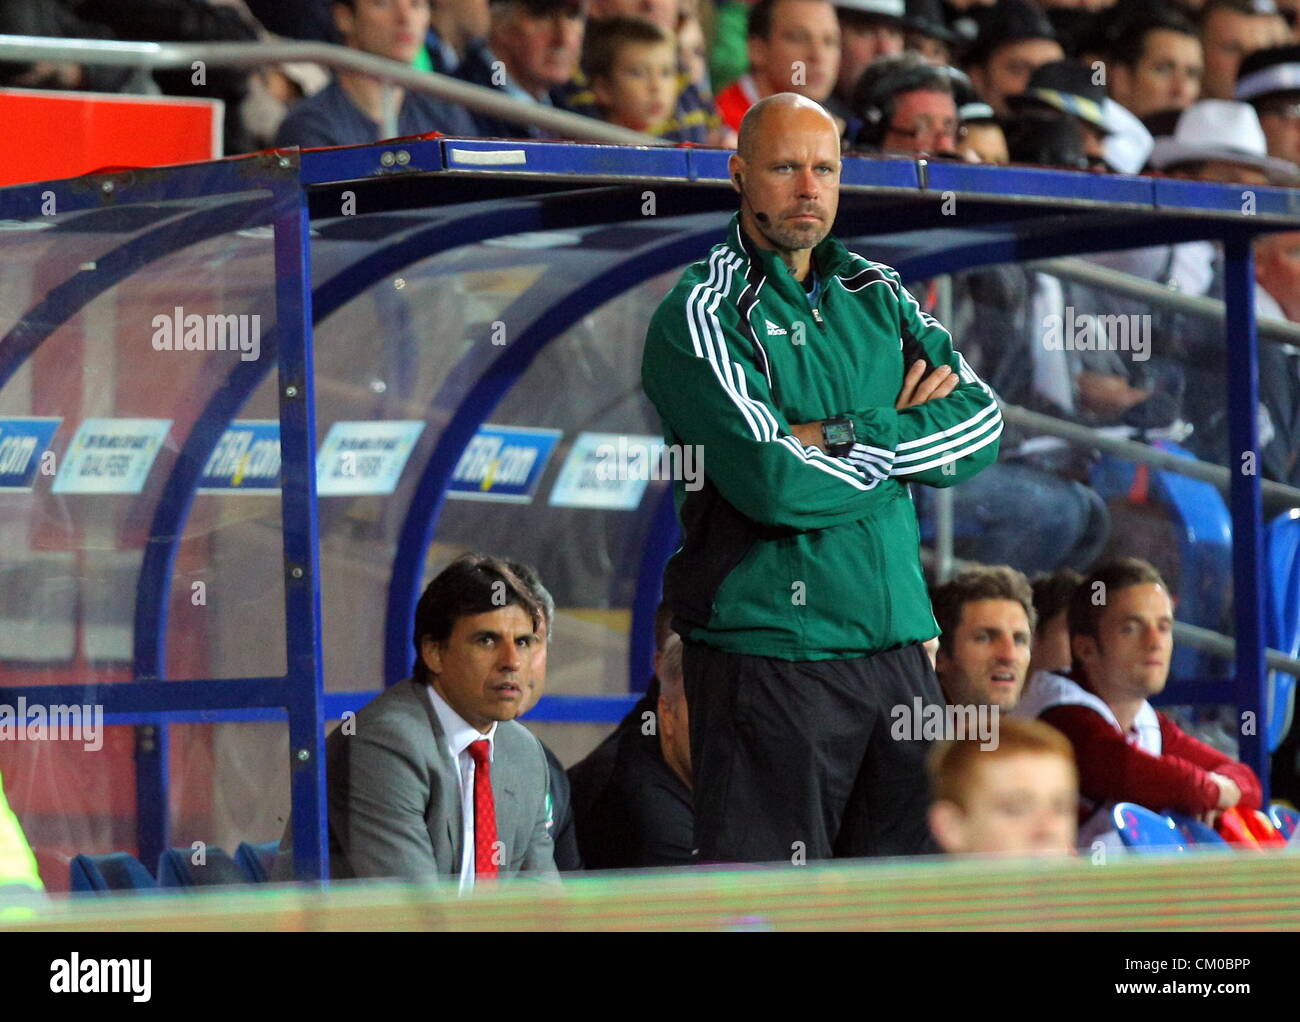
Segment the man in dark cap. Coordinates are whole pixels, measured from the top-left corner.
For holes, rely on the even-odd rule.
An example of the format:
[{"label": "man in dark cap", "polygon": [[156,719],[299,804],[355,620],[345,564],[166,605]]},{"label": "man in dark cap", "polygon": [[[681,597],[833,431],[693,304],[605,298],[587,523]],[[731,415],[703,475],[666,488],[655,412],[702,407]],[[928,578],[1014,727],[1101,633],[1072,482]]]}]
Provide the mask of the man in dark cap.
[{"label": "man in dark cap", "polygon": [[950,65],[953,61],[954,51],[961,38],[947,23],[944,17],[941,0],[906,0],[906,11],[903,21],[906,49],[920,53],[929,62],[936,65]]},{"label": "man in dark cap", "polygon": [[1008,97],[1007,103],[1014,113],[1052,118],[1065,116],[1076,120],[1081,128],[1086,157],[1097,165],[1104,161],[1103,142],[1110,129],[1105,111],[1106,91],[1104,86],[1096,81],[1093,71],[1071,60],[1059,60],[1042,65],[1032,73],[1026,90],[1019,95]]},{"label": "man in dark cap", "polygon": [[1065,53],[1050,22],[1038,7],[1026,0],[1001,0],[993,6],[975,13],[979,28],[976,40],[964,58],[964,68],[982,96],[1001,117],[1008,114],[1007,98],[1024,92],[1035,69],[1044,64],[1064,58]]},{"label": "man in dark cap", "polygon": [[[561,87],[571,79],[578,68],[586,19],[585,0],[493,0],[490,7],[491,21],[487,45],[471,52],[457,70],[457,76],[472,83],[495,88],[516,99],[557,107],[562,103]],[[516,124],[486,115],[476,115],[479,133],[488,137],[521,138],[547,138],[547,133],[533,125]]]},{"label": "man in dark cap", "polygon": [[1258,50],[1242,61],[1236,83],[1236,99],[1250,103],[1255,109],[1264,132],[1269,156],[1300,164],[1300,44]]}]

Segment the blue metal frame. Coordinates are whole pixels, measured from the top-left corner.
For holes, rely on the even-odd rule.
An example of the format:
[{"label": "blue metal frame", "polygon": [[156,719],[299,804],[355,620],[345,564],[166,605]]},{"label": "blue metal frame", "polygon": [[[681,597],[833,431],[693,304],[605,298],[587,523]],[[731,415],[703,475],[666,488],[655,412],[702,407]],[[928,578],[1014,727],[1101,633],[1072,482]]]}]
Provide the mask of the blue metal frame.
[{"label": "blue metal frame", "polygon": [[309,224],[306,195],[295,183],[286,192],[274,218],[281,461],[281,505],[285,567],[286,674],[283,689],[288,700],[291,761],[292,838],[295,875],[300,878],[328,876],[328,853],[322,706],[323,692],[315,442],[316,437]]},{"label": "blue metal frame", "polygon": [[[287,660],[285,677],[163,681],[169,585],[176,549],[207,454],[269,366],[241,362],[218,390],[190,433],[156,509],[141,571],[135,623],[135,682],[128,685],[21,686],[0,690],[0,698],[101,703],[113,724],[136,724],[142,848],[167,845],[167,723],[181,720],[290,719],[295,867],[301,877],[327,874],[322,721],[367,701],[373,693],[324,693],[322,681],[311,325],[402,266],[449,248],[499,235],[623,219],[622,203],[592,201],[593,195],[631,194],[631,189],[586,188],[499,201],[490,209],[413,232],[349,266],[311,291],[308,190],[414,172],[509,178],[509,172],[464,168],[447,148],[524,150],[527,174],[552,190],[558,173],[660,188],[673,216],[723,205],[727,194],[700,197],[682,185],[726,179],[726,153],[704,150],[642,151],[596,146],[418,140],[303,156],[267,154],[221,163],[103,175],[0,190],[0,218],[33,219],[52,192],[61,214],[123,204],[181,200],[219,193],[233,200],[212,208],[180,212],[99,258],[97,274],[74,276],[53,290],[0,343],[0,385],[67,316],[137,268],[185,245],[266,220],[273,210],[277,325],[263,352],[274,354],[279,370]],[[1239,188],[907,161],[846,161],[842,227],[945,226],[932,207],[947,191],[960,196],[974,224],[987,223],[991,231],[971,242],[919,251],[895,263],[900,272],[913,279],[987,263],[1210,237],[1226,241],[1228,321],[1245,334],[1229,346],[1230,443],[1239,455],[1256,451],[1256,362],[1250,239],[1257,233],[1294,226],[1279,218],[1300,215],[1300,191],[1257,188],[1255,216],[1242,217]],[[403,527],[390,590],[385,639],[386,681],[406,674],[406,634],[448,477],[462,448],[547,342],[592,308],[704,248],[714,232],[677,237],[594,279],[589,287],[552,305],[477,379],[426,461]],[[1261,500],[1258,475],[1237,474],[1232,485],[1238,706],[1260,713],[1264,697]],[[629,675],[634,684],[649,674],[651,621],[664,562],[676,543],[671,491],[666,491],[647,523],[634,603]],[[626,711],[629,697],[548,697],[532,719],[613,720]],[[1028,222],[1082,200],[1127,203],[1129,216],[1074,214],[1068,233],[1058,223]],[[851,201],[855,186],[873,186],[910,201],[868,210]],[[1266,748],[1257,730],[1243,738],[1242,755],[1267,785]],[[383,170],[379,154],[401,147],[413,157],[401,171]],[[1190,207],[1219,217],[1168,216]],[[1001,194],[992,201],[977,194],[993,186]],[[424,206],[440,202],[434,185]]]},{"label": "blue metal frame", "polygon": [[[399,536],[390,583],[385,629],[385,684],[392,684],[408,675],[411,661],[410,631],[423,580],[424,563],[445,498],[446,487],[460,455],[499,402],[517,382],[543,348],[589,312],[641,282],[679,265],[717,232],[713,229],[675,238],[617,264],[590,280],[581,291],[568,295],[540,315],[493,360],[454,411],[421,473]],[[438,407],[444,394],[438,393],[429,407]],[[658,550],[662,542],[648,544]]]},{"label": "blue metal frame", "polygon": [[653,674],[654,656],[656,652],[654,626],[659,603],[662,598],[662,585],[665,566],[680,542],[680,527],[677,519],[673,487],[669,486],[665,490],[647,526],[637,578],[629,644],[629,689],[636,692],[637,686],[647,683]]},{"label": "blue metal frame", "polygon": [[19,319],[15,326],[0,339],[0,388],[23,363],[51,334],[92,301],[124,280],[141,267],[189,246],[241,228],[266,223],[270,199],[258,199],[195,212],[185,211],[97,258],[95,272],[78,274],[51,290]]},{"label": "blue metal frame", "polygon": [[1254,728],[1243,729],[1240,744],[1240,758],[1254,767],[1260,780],[1265,804],[1269,801],[1270,776],[1264,718],[1266,709],[1264,641],[1265,627],[1263,527],[1258,429],[1258,364],[1254,291],[1255,285],[1253,252],[1249,237],[1235,237],[1225,244],[1225,290],[1229,407],[1229,450],[1234,468],[1229,492],[1233,521],[1233,565],[1237,704],[1240,712],[1254,712]]}]

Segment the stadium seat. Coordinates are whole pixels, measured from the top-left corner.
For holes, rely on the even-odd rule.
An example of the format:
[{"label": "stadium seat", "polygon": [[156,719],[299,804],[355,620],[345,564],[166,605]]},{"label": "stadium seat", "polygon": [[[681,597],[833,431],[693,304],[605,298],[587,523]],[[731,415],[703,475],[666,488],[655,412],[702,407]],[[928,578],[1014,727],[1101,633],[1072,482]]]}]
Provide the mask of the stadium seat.
[{"label": "stadium seat", "polygon": [[1253,810],[1248,816],[1252,826],[1252,830],[1261,847],[1280,847],[1285,846],[1287,839],[1273,823],[1269,815],[1261,810]]},{"label": "stadium seat", "polygon": [[181,888],[244,884],[248,882],[243,871],[223,849],[209,845],[204,853],[205,863],[195,864],[193,860],[194,852],[189,848],[175,848],[164,850],[160,855],[158,871],[159,886],[165,888]]},{"label": "stadium seat", "polygon": [[1242,814],[1236,808],[1226,810],[1220,815],[1216,824],[1216,828],[1229,844],[1241,848],[1258,849],[1260,846]]},{"label": "stadium seat", "polygon": [[1244,813],[1240,808],[1230,808],[1221,813],[1216,828],[1229,843],[1238,847],[1256,850],[1262,850],[1272,847],[1280,847],[1286,844],[1286,839],[1273,824],[1267,815],[1257,810]]},{"label": "stadium seat", "polygon": [[[1291,510],[1275,517],[1266,528],[1265,565],[1268,584],[1264,587],[1266,608],[1265,637],[1268,646],[1292,657],[1300,655],[1300,510]],[[1275,752],[1289,731],[1294,708],[1296,678],[1287,672],[1275,671],[1268,674],[1266,731],[1269,751]]]},{"label": "stadium seat", "polygon": [[1136,852],[1162,854],[1184,852],[1186,848],[1183,837],[1173,821],[1150,810],[1129,802],[1116,803],[1111,816],[1124,847]]},{"label": "stadium seat", "polygon": [[1167,810],[1163,815],[1173,823],[1188,847],[1208,847],[1213,846],[1226,847],[1227,843],[1222,836],[1209,825],[1193,817]]},{"label": "stadium seat", "polygon": [[[1153,466],[1140,466],[1104,453],[1091,474],[1090,484],[1109,503],[1117,501],[1161,507],[1169,515],[1177,536],[1179,593],[1178,619],[1187,623],[1218,630],[1226,610],[1232,575],[1231,552],[1231,517],[1221,494],[1214,485]],[[1209,678],[1225,676],[1226,661],[1185,645],[1176,645],[1171,670],[1172,678]],[[1194,457],[1189,451],[1169,441],[1157,441],[1151,445],[1169,454]],[[1122,551],[1137,556],[1149,556],[1138,551]]]},{"label": "stadium seat", "polygon": [[279,848],[279,841],[254,844],[247,842],[241,842],[237,849],[235,859],[247,879],[255,883],[265,883],[269,879],[273,863]]},{"label": "stadium seat", "polygon": [[75,892],[100,892],[156,889],[157,883],[144,865],[133,855],[122,851],[99,855],[78,854],[70,861],[70,891]]},{"label": "stadium seat", "polygon": [[1300,811],[1278,803],[1274,803],[1269,807],[1268,816],[1277,830],[1284,838],[1289,840],[1296,831],[1297,823],[1300,823]]}]

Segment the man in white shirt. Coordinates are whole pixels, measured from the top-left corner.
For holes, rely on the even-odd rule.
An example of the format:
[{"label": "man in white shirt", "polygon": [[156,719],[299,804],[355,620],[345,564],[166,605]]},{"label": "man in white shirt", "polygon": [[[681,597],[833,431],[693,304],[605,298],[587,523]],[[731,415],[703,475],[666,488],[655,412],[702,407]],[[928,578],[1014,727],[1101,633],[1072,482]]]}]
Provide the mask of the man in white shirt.
[{"label": "man in white shirt", "polygon": [[[529,679],[545,622],[530,589],[499,559],[475,554],[458,558],[429,583],[416,609],[414,633],[416,660],[412,677],[393,685],[330,735],[326,743],[331,877],[457,878],[462,893],[485,881],[527,872],[554,878],[556,871],[547,824],[548,769],[541,743],[514,719],[525,704]],[[292,869],[288,829],[273,876],[287,879]]]}]

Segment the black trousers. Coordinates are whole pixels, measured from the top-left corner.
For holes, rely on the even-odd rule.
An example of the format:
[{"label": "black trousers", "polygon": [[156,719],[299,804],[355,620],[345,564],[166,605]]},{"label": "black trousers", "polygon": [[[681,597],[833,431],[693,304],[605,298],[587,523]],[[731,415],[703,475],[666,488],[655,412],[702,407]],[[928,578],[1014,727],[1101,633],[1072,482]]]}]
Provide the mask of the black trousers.
[{"label": "black trousers", "polygon": [[929,796],[925,765],[929,742],[892,737],[893,707],[906,706],[911,717],[916,696],[925,704],[944,704],[939,685],[923,647],[918,644],[855,659],[794,662],[732,653],[689,641],[683,648],[684,681],[689,713],[696,843],[700,862],[803,862],[834,857],[909,855],[933,850],[926,821]]}]

